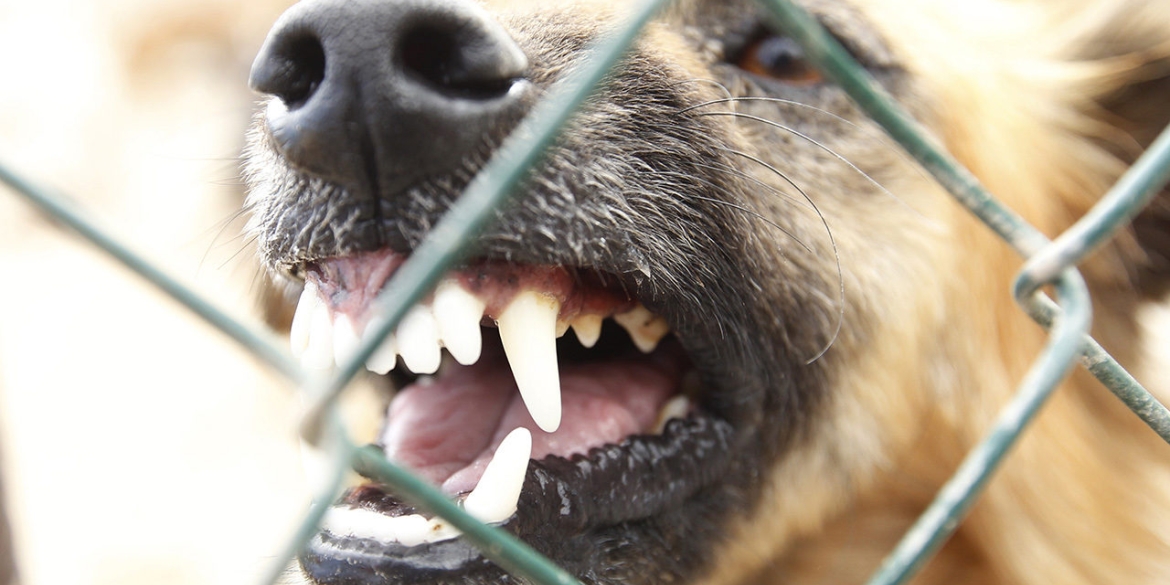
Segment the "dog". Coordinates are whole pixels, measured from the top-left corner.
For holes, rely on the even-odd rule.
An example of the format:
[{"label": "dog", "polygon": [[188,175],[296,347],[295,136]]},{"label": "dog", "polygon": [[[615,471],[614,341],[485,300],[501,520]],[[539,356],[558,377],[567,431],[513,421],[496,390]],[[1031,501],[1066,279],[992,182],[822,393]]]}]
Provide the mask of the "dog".
[{"label": "dog", "polygon": [[[375,442],[391,458],[438,485],[474,515],[514,534],[588,584],[858,583],[866,579],[983,435],[1048,338],[1013,302],[1008,288],[1023,260],[925,175],[774,27],[765,10],[747,0],[685,0],[659,13],[443,281],[403,321],[366,365],[399,387]],[[289,339],[306,368],[324,369],[342,360],[386,318],[371,301],[548,89],[580,66],[587,47],[620,27],[629,10],[620,2],[510,0],[305,0],[278,20],[252,69],[251,87],[266,95],[245,156],[251,232],[273,280],[299,297]],[[1061,233],[1093,205],[1170,119],[1170,12],[1157,2],[827,0],[806,6],[878,83],[1006,204],[1050,237]],[[1166,446],[1084,370],[1064,381],[954,536],[916,579],[918,583],[1163,583],[1170,579],[1170,475]],[[306,580],[317,584],[490,583],[513,581],[440,519],[413,508],[371,481],[346,491],[298,560]],[[1081,266],[1094,298],[1094,335],[1123,365],[1140,368],[1147,350],[1138,311],[1166,292],[1170,198],[1165,192],[1127,229]]]}]

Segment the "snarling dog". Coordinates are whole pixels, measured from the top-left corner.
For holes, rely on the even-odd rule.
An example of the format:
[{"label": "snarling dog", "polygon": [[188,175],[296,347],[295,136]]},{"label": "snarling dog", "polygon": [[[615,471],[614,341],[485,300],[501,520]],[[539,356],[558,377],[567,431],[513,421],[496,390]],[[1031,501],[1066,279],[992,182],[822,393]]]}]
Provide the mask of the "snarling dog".
[{"label": "snarling dog", "polygon": [[[617,70],[572,121],[471,250],[369,361],[369,369],[402,381],[378,440],[389,456],[440,486],[473,514],[513,533],[588,583],[843,583],[863,581],[975,443],[1044,345],[1045,333],[1013,304],[1008,288],[1021,260],[909,162],[749,1],[692,0],[675,4],[646,29]],[[253,231],[268,269],[302,293],[290,335],[306,366],[327,368],[383,319],[370,301],[548,88],[580,65],[584,49],[622,23],[621,3],[508,0],[309,0],[291,9],[276,25],[255,64],[251,84],[268,97],[252,134],[247,163]],[[1009,205],[1051,236],[1087,210],[1170,118],[1170,14],[1154,2],[939,3],[926,0],[829,0],[807,6],[879,83]],[[1170,580],[1170,474],[1166,448],[1091,377],[1078,371],[1063,385],[961,529],[920,577],[926,583],[1152,583]],[[320,584],[507,582],[509,578],[444,524],[370,483],[351,489],[336,506],[299,560],[306,578]],[[1138,308],[1164,291],[1169,243],[1165,196],[1083,268],[1095,298],[1096,335],[1124,364],[1138,367],[1143,350]]]}]

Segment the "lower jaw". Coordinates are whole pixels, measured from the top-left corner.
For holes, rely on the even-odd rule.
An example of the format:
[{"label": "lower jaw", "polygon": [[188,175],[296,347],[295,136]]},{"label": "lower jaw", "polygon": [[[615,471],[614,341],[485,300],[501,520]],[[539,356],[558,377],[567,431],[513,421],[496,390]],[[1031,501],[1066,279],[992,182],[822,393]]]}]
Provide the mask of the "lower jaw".
[{"label": "lower jaw", "polygon": [[[671,421],[661,435],[631,437],[621,443],[595,448],[586,456],[577,455],[569,459],[551,456],[530,463],[516,514],[501,526],[555,561],[571,565],[600,560],[603,552],[586,550],[598,535],[608,534],[603,540],[620,539],[620,532],[639,530],[638,526],[684,506],[710,487],[724,481],[734,457],[729,456],[734,434],[731,424],[699,412],[686,419]],[[310,542],[299,561],[312,581],[325,585],[369,585],[377,583],[498,583],[504,574],[462,537],[414,546],[337,536],[323,531]],[[367,486],[347,493],[342,505],[364,507],[395,515],[415,512],[375,487]]]}]

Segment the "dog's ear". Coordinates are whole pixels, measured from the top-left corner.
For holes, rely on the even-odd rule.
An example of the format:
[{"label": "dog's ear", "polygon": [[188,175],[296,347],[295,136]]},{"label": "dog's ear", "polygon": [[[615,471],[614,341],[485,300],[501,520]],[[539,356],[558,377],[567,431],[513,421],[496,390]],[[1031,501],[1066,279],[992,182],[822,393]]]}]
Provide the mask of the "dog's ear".
[{"label": "dog's ear", "polygon": [[[1096,64],[1097,74],[1090,93],[1094,111],[1087,113],[1110,131],[1094,137],[1100,144],[1128,168],[1170,123],[1170,7],[1157,0],[1132,0],[1111,3],[1105,8],[1090,15],[1073,47],[1074,59]],[[1131,233],[1136,250],[1124,255],[1129,278],[1145,295],[1160,296],[1170,292],[1170,188],[1165,188],[1133,222]]]}]

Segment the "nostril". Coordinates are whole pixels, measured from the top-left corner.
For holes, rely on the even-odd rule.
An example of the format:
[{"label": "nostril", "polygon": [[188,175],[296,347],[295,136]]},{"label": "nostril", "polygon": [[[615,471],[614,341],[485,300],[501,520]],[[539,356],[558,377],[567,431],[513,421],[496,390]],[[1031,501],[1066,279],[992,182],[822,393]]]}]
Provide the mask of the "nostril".
[{"label": "nostril", "polygon": [[522,106],[521,99],[531,85],[523,80],[529,65],[524,51],[476,0],[302,0],[280,17],[254,62],[249,85],[269,97],[264,101],[263,120],[266,142],[293,168],[356,192],[392,196],[424,177],[447,172],[450,159],[458,160],[483,145],[485,138]]},{"label": "nostril", "polygon": [[252,86],[258,91],[276,96],[291,110],[296,109],[308,101],[321,85],[325,76],[325,53],[319,38],[307,32],[302,34],[287,36],[268,56],[253,73]]},{"label": "nostril", "polygon": [[449,29],[426,24],[417,26],[402,35],[398,49],[401,67],[409,75],[429,86],[434,90],[452,97],[475,99],[490,99],[504,95],[508,92],[520,71],[509,71],[507,66],[501,66],[505,56],[492,55],[492,51],[500,50],[477,38],[478,31],[469,32],[465,29]]},{"label": "nostril", "polygon": [[401,41],[400,52],[403,68],[408,72],[434,85],[445,86],[451,84],[451,70],[457,67],[452,35],[446,32],[429,28],[416,29],[405,35]]}]

